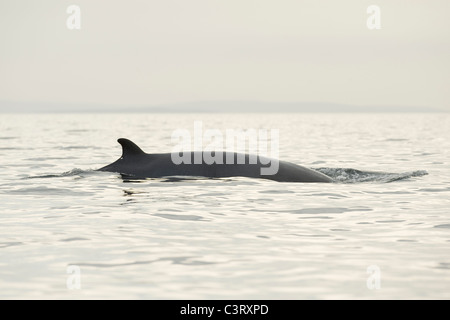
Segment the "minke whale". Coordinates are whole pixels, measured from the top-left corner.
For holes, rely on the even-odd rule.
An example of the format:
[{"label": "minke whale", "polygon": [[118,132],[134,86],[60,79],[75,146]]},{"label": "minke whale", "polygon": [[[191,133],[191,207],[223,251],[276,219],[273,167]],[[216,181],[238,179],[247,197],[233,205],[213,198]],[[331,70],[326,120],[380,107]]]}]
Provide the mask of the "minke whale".
[{"label": "minke whale", "polygon": [[[143,151],[134,143],[127,139],[121,138],[117,140],[122,145],[122,156],[116,161],[97,170],[102,171],[119,173],[125,176],[130,176],[137,179],[154,178],[159,178],[173,176],[207,177],[212,178],[240,177],[259,178],[272,180],[280,182],[334,182],[331,178],[315,170],[303,167],[299,165],[284,161],[258,156],[233,152],[201,151],[174,153],[164,153],[148,154]],[[181,153],[183,161],[179,161]],[[215,161],[211,161],[211,156],[213,156]],[[268,170],[275,168],[277,170]],[[276,166],[272,165],[276,162]]]}]

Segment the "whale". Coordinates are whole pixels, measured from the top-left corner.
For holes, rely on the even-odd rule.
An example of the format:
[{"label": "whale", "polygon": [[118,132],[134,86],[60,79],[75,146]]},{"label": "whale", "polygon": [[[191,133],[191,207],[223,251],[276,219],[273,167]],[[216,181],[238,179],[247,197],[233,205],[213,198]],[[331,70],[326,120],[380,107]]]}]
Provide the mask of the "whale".
[{"label": "whale", "polygon": [[[223,152],[217,153],[213,151],[195,151],[183,152],[183,162],[178,161],[180,153],[146,153],[132,141],[121,137],[118,142],[122,147],[122,156],[114,162],[99,169],[99,171],[119,173],[123,176],[138,179],[174,177],[194,177],[217,178],[243,177],[265,179],[281,182],[329,183],[334,181],[330,177],[317,171],[293,163],[265,157],[233,152]],[[215,161],[211,161],[212,155]],[[273,168],[277,170],[268,170]]]}]

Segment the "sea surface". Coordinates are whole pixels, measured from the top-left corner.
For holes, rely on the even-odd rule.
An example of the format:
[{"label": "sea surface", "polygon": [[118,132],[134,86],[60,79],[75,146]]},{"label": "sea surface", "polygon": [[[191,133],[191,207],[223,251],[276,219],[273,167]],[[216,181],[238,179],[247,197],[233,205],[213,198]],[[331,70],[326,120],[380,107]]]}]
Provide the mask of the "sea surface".
[{"label": "sea surface", "polygon": [[[0,114],[0,299],[450,299],[450,114],[244,114]],[[174,146],[171,136],[176,129],[185,129],[194,134],[194,122],[202,122],[203,130],[215,129],[225,134],[226,129],[279,129],[279,158],[321,171],[334,179],[335,183],[281,183],[268,180],[245,178],[208,179],[159,179],[137,180],[123,179],[119,174],[95,171],[121,157],[121,148],[117,141],[121,137],[131,139],[149,154],[171,152]]]}]

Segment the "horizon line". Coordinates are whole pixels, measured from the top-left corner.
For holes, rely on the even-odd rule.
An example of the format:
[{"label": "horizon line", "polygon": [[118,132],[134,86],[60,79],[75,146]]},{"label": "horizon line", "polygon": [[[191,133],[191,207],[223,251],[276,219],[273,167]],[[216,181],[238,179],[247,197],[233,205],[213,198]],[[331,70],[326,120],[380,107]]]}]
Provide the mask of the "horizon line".
[{"label": "horizon line", "polygon": [[450,110],[420,106],[388,105],[356,105],[340,103],[320,102],[279,102],[248,100],[219,100],[182,102],[151,104],[134,104],[127,106],[123,104],[91,103],[78,103],[68,102],[64,103],[52,102],[40,102],[0,100],[0,113],[350,113],[426,113],[445,113],[450,112]]}]

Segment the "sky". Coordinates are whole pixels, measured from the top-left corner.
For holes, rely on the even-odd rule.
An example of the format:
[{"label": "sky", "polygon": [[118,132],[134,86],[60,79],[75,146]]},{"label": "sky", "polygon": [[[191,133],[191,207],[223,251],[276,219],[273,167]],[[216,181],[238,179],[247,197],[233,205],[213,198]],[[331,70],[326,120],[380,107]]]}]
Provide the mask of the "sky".
[{"label": "sky", "polygon": [[[0,110],[10,103],[25,103],[29,105],[57,104],[61,106],[96,105],[105,110],[130,106],[190,105],[202,101],[242,101],[274,104],[317,103],[335,105],[338,112],[340,104],[367,108],[374,106],[401,106],[450,111],[450,0],[163,0],[70,0],[0,0],[0,103]],[[65,10],[72,4],[80,7],[80,29],[69,29],[66,22],[73,16]],[[371,4],[380,7],[380,29],[369,29],[366,21],[373,15],[366,11]]]}]

